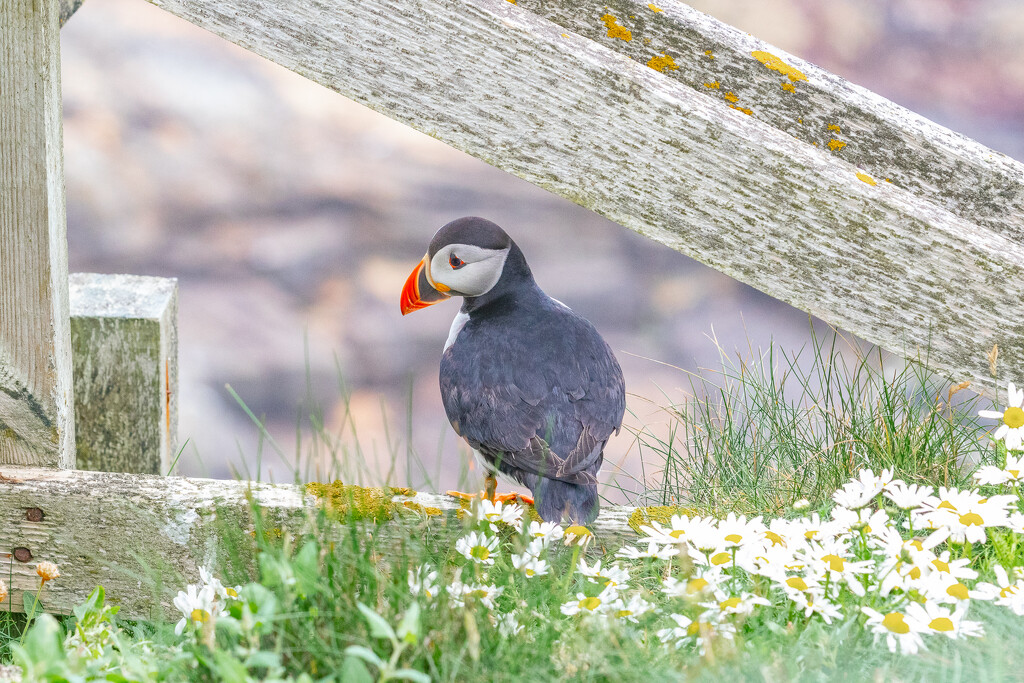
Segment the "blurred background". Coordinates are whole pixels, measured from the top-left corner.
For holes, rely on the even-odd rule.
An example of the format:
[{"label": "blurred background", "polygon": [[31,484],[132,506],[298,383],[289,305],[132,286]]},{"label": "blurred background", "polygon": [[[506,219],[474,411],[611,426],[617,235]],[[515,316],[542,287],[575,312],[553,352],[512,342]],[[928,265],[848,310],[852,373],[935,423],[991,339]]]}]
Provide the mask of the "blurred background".
[{"label": "blurred background", "polygon": [[[437,364],[457,303],[439,305],[402,319],[397,308],[401,286],[437,228],[460,215],[482,215],[504,226],[524,249],[541,287],[591,320],[608,340],[624,368],[629,396],[627,425],[667,429],[662,405],[685,400],[689,372],[718,365],[720,353],[743,358],[772,343],[793,352],[828,327],[805,314],[589,212],[392,121],[139,0],[88,0],[62,31],[65,164],[71,270],[178,277],[180,289],[180,443],[188,441],[175,472],[221,478],[243,471],[266,479],[291,480],[295,450],[307,451],[302,477],[337,476],[325,451],[309,454],[309,441],[297,446],[297,426],[320,411],[326,431],[342,435],[336,449],[348,475],[444,490],[466,477],[465,451],[446,422],[437,387]],[[1010,0],[697,0],[697,8],[1015,158],[1024,160],[1024,3]],[[620,462],[629,477],[641,476],[641,455],[626,430],[606,450],[606,479]],[[260,419],[286,457],[275,456],[227,388],[228,384]]]}]

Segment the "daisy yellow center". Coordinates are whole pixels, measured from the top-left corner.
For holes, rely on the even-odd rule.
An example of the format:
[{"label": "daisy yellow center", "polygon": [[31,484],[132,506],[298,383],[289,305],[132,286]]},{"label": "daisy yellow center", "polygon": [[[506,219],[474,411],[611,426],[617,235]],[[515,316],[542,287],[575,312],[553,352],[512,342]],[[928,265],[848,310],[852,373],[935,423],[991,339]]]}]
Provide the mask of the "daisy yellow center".
[{"label": "daisy yellow center", "polygon": [[799,577],[792,577],[787,579],[785,583],[792,588],[802,591],[806,591],[808,587],[806,583],[803,578]]},{"label": "daisy yellow center", "polygon": [[721,611],[737,607],[740,602],[740,597],[733,597],[723,601],[719,605]]},{"label": "daisy yellow center", "polygon": [[733,543],[740,543],[742,540],[742,535],[733,533],[728,535],[724,537],[726,541]]},{"label": "daisy yellow center", "polygon": [[705,578],[697,578],[689,581],[687,584],[686,592],[691,595],[700,591],[707,587],[709,583]]},{"label": "daisy yellow center", "polygon": [[1005,598],[1011,595],[1016,594],[1017,590],[1016,586],[1011,585],[1003,588],[999,594],[1001,598]]},{"label": "daisy yellow center", "polygon": [[1005,471],[1010,474],[1011,474],[1012,478],[1017,479],[1021,478],[1020,477],[1020,470],[1012,469],[1008,470]]},{"label": "daisy yellow center", "polygon": [[711,564],[717,565],[721,565],[729,562],[731,557],[729,553],[725,552],[719,552],[712,556],[710,559]]},{"label": "daisy yellow center", "polygon": [[891,612],[884,617],[882,621],[882,625],[891,632],[899,634],[904,634],[909,633],[910,629],[909,625],[905,622],[903,614],[896,612]]},{"label": "daisy yellow center", "polygon": [[486,598],[488,595],[488,591],[481,589],[477,589],[467,593],[467,597],[475,598],[480,599]]},{"label": "daisy yellow center", "polygon": [[834,554],[828,554],[822,557],[822,560],[827,563],[831,571],[840,572],[844,571],[845,559]]},{"label": "daisy yellow center", "polygon": [[529,577],[533,577],[536,573],[534,569],[527,568],[526,570],[525,568],[525,574]]},{"label": "daisy yellow center", "polygon": [[962,525],[969,526],[975,525],[980,526],[984,525],[984,520],[979,514],[972,512],[960,516],[959,520]]},{"label": "daisy yellow center", "polygon": [[199,608],[192,609],[191,616],[192,621],[203,623],[207,622],[210,618],[210,613],[206,611]]},{"label": "daisy yellow center", "polygon": [[950,569],[949,564],[937,558],[931,561],[934,566],[935,566],[938,571],[946,573],[950,573]]},{"label": "daisy yellow center", "polygon": [[908,574],[912,579],[916,580],[920,579],[922,573],[920,567],[914,567]]},{"label": "daisy yellow center", "polygon": [[1003,413],[1003,420],[1006,425],[1011,428],[1019,428],[1024,426],[1024,409],[1017,407],[1010,407]]},{"label": "daisy yellow center", "polygon": [[675,530],[673,530],[670,534],[671,537],[677,539],[684,535],[686,531],[679,529]]},{"label": "daisy yellow center", "polygon": [[956,510],[955,506],[947,500],[943,500],[937,507],[937,509],[943,509]]},{"label": "daisy yellow center", "polygon": [[768,540],[772,541],[773,546],[776,545],[784,545],[784,541],[780,535],[774,532],[770,531],[766,531],[765,535]]},{"label": "daisy yellow center", "polygon": [[700,622],[693,622],[687,627],[686,631],[688,636],[694,636],[699,634],[700,630]]},{"label": "daisy yellow center", "polygon": [[946,593],[951,596],[960,600],[964,600],[968,599],[968,588],[963,584],[958,582],[946,588]]},{"label": "daisy yellow center", "polygon": [[930,628],[936,631],[945,632],[954,631],[954,624],[949,618],[941,617],[932,620],[929,624],[929,628]]},{"label": "daisy yellow center", "polygon": [[585,609],[589,611],[593,611],[599,607],[601,603],[600,599],[596,597],[588,597],[580,600],[578,604],[581,609]]},{"label": "daisy yellow center", "polygon": [[483,561],[488,559],[490,554],[490,550],[484,546],[474,546],[471,550],[470,554],[475,559]]},{"label": "daisy yellow center", "polygon": [[570,534],[582,537],[591,536],[594,534],[585,527],[578,525],[574,525],[566,528],[565,531],[566,534]]},{"label": "daisy yellow center", "polygon": [[917,539],[912,540],[908,543],[919,551],[924,551],[923,543]]},{"label": "daisy yellow center", "polygon": [[819,530],[813,529],[805,532],[805,536],[808,540],[812,540],[817,534]]},{"label": "daisy yellow center", "polygon": [[632,610],[621,609],[617,611],[615,616],[618,618],[621,618],[629,616],[633,614]]},{"label": "daisy yellow center", "polygon": [[228,587],[226,590],[227,595],[233,597],[238,597],[238,595],[237,591],[233,588]]}]

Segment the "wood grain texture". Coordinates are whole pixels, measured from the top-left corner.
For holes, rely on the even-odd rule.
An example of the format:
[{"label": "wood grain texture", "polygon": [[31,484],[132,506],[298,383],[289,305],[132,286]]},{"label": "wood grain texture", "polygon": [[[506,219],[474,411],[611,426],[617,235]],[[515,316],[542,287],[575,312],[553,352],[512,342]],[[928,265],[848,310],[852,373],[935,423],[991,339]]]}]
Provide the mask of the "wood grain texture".
[{"label": "wood grain texture", "polygon": [[992,391],[985,353],[999,343],[1001,380],[1024,374],[1024,308],[1017,294],[1024,282],[1021,217],[1024,166],[762,42],[674,2],[658,3],[659,13],[642,4],[524,0],[518,5],[502,0],[399,0],[279,3],[272,0],[151,0],[154,4],[372,108],[693,257],[740,280],[904,356],[923,355],[932,367]]},{"label": "wood grain texture", "polygon": [[74,434],[69,323],[67,247],[64,196],[59,47],[58,0],[0,0],[0,217],[0,463],[32,464],[66,468],[74,465]]},{"label": "wood grain texture", "polygon": [[[0,467],[0,554],[9,558],[3,572],[13,586],[12,607],[20,609],[22,592],[39,586],[34,566],[42,560],[57,562],[62,576],[46,588],[45,605],[50,612],[67,612],[98,585],[103,585],[111,603],[121,605],[121,616],[136,618],[173,615],[172,597],[190,581],[197,581],[199,565],[223,568],[231,535],[254,533],[250,499],[261,506],[271,534],[297,534],[310,527],[317,513],[318,500],[299,486],[113,473],[61,471],[40,468]],[[410,537],[410,525],[424,533],[460,535],[464,527],[458,516],[460,502],[449,497],[420,493],[394,496],[395,518],[373,529],[377,537]],[[594,552],[618,547],[622,540],[637,537],[626,522],[633,509],[613,506],[605,508],[593,526],[595,534]],[[254,561],[241,544],[232,550],[245,564]],[[27,511],[34,508],[43,512],[41,521],[29,521]],[[15,558],[18,547],[32,555],[25,563]],[[433,515],[421,512],[433,507]]]},{"label": "wood grain texture", "polygon": [[75,273],[70,275],[70,295],[76,428],[77,468],[84,470],[166,474],[176,450],[178,388],[177,383],[177,334],[176,329],[177,283],[175,279],[143,276]]}]

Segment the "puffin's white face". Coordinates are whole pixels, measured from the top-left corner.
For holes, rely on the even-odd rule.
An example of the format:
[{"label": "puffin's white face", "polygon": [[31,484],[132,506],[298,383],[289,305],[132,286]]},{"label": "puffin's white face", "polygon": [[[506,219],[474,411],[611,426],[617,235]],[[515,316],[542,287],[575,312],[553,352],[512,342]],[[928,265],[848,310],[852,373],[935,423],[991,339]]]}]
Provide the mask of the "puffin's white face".
[{"label": "puffin's white face", "polygon": [[498,249],[489,249],[467,244],[450,244],[442,247],[429,261],[427,279],[434,288],[443,293],[471,297],[481,296],[495,286],[501,276],[510,248]]}]

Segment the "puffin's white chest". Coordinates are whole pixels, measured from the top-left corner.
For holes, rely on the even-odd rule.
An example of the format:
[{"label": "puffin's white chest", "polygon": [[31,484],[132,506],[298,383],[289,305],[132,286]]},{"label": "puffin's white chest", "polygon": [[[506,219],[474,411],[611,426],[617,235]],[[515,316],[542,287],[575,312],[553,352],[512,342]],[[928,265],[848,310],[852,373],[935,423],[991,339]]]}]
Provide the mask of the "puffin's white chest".
[{"label": "puffin's white chest", "polygon": [[448,337],[444,346],[443,351],[447,351],[454,343],[460,332],[470,318],[469,314],[464,312],[460,311],[453,320]]}]

